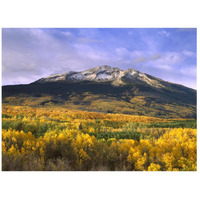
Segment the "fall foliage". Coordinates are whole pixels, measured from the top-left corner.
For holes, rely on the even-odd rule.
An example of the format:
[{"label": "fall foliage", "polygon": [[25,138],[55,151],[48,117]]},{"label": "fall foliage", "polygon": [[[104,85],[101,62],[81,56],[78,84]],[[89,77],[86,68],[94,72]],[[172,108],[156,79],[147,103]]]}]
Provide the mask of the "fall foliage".
[{"label": "fall foliage", "polygon": [[165,119],[141,116],[136,116],[121,114],[110,114],[73,110],[63,107],[62,109],[55,107],[39,107],[17,106],[9,106],[3,105],[2,110],[2,170],[20,171],[23,170],[27,171],[46,170],[80,170],[82,171],[91,170],[95,171],[99,170],[158,171],[197,171],[197,161],[196,154],[197,148],[196,144],[197,134],[195,120],[177,119]]}]

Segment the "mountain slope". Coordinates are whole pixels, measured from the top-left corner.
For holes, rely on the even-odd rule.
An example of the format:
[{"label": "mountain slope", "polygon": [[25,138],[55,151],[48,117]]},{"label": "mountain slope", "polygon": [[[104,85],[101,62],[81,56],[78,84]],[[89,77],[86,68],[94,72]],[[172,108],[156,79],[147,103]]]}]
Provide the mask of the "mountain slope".
[{"label": "mountain slope", "polygon": [[141,72],[131,69],[125,71],[107,66],[101,66],[80,72],[68,72],[68,73],[52,75],[27,85],[3,86],[2,90],[3,102],[9,104],[40,106],[51,105],[60,105],[85,110],[106,112],[119,113],[142,115],[162,117],[181,117],[196,118],[196,90],[191,89],[177,84],[173,84]]}]

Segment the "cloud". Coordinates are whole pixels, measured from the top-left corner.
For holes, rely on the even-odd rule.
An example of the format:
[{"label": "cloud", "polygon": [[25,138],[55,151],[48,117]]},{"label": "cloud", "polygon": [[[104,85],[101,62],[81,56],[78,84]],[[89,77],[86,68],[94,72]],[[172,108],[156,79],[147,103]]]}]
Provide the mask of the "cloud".
[{"label": "cloud", "polygon": [[172,66],[168,65],[156,65],[152,67],[155,67],[153,68],[161,69],[165,71],[166,69],[166,71],[170,71],[174,68]]},{"label": "cloud", "polygon": [[2,58],[2,62],[4,67],[3,74],[3,84],[12,84],[16,79],[25,81],[24,83],[29,83],[46,75],[49,75],[49,73],[54,73],[56,67],[59,68],[61,63],[57,62],[57,56],[62,53],[69,53],[69,49],[72,53],[73,52],[72,48],[69,48],[60,41],[55,38],[51,33],[42,29],[3,29],[2,34],[3,41],[2,44],[2,52],[3,54]]},{"label": "cloud", "polygon": [[148,50],[143,51],[133,50],[135,51],[130,51],[127,49],[123,47],[119,47],[121,48],[116,48],[115,51],[117,55],[118,56],[122,58],[127,60],[127,59],[131,61],[131,63],[138,64],[150,61],[156,60],[161,58],[161,55],[157,53],[153,53],[152,51],[146,51]]},{"label": "cloud", "polygon": [[140,57],[139,57],[133,60],[133,63],[136,64],[145,62],[149,60],[149,59],[143,56],[142,56]]},{"label": "cloud", "polygon": [[60,33],[67,37],[70,37],[74,35],[70,32],[68,31],[64,31]]},{"label": "cloud", "polygon": [[164,54],[163,52],[161,56],[160,54],[159,60],[158,58],[156,62],[160,64],[170,65],[174,65],[180,63],[182,61],[182,57],[180,53],[178,52],[165,52]]},{"label": "cloud", "polygon": [[[137,70],[159,77],[163,76],[163,79],[173,77],[169,80],[180,80],[180,76],[185,78],[185,84],[187,84],[187,80],[192,80],[192,76],[194,80],[195,71],[190,68],[190,72],[188,66],[196,67],[196,49],[189,43],[184,42],[185,34],[191,35],[191,32],[182,34],[177,31],[172,32],[170,28],[169,30],[157,29],[71,29],[20,29],[2,29],[2,78],[3,84],[28,83],[32,82],[40,78],[56,73],[64,73],[70,71],[81,71],[93,67],[106,64],[123,69],[134,68]],[[176,49],[177,39],[182,39],[182,43]],[[157,38],[157,32],[164,37]],[[173,38],[175,43],[170,43]],[[178,34],[175,39],[174,34]]]},{"label": "cloud", "polygon": [[139,56],[143,54],[139,51],[130,51],[123,47],[117,47],[119,48],[115,48],[115,53],[118,55],[116,56],[125,57],[123,58],[127,57],[125,58],[130,57],[128,58],[132,57]]},{"label": "cloud", "polygon": [[146,51],[137,51],[139,50],[130,51],[127,49],[123,47],[117,47],[119,48],[115,48],[115,51],[117,58],[123,60],[127,62],[127,61],[131,63],[135,64],[139,63],[144,62],[149,59],[148,58],[144,57],[150,53]]},{"label": "cloud", "polygon": [[116,48],[115,51],[118,55],[123,56],[123,55],[127,55],[127,53],[129,53],[127,49],[122,47],[120,48]]},{"label": "cloud", "polygon": [[89,46],[91,45],[77,43],[73,45],[75,47],[77,56],[80,58],[78,59],[82,58],[86,58],[94,60],[99,60],[107,58],[108,53],[104,51],[98,49],[94,49],[96,48]]},{"label": "cloud", "polygon": [[[134,64],[137,64],[146,62],[153,61],[157,60],[161,58],[161,55],[157,54],[154,54],[148,57],[142,56],[138,57],[135,59],[133,61]],[[147,55],[152,53],[150,52],[151,53],[148,52],[144,53],[146,52],[142,53],[145,55],[146,54]]]},{"label": "cloud", "polygon": [[[47,29],[4,29],[3,32],[3,79],[2,77],[3,84],[28,83],[32,82],[40,78],[56,73],[62,73],[70,71],[81,71],[93,67],[105,64],[107,64],[120,67],[128,61],[117,60],[115,53],[109,51],[94,45],[98,42],[104,42],[100,39],[92,39],[84,37],[80,40],[79,34],[76,36],[67,31],[55,34],[55,31],[50,31]],[[64,35],[68,38],[72,36],[74,37],[69,40],[62,39],[59,35]]]},{"label": "cloud", "polygon": [[[115,51],[120,58],[128,60],[135,65],[136,68],[141,67],[145,70],[149,68],[158,69],[165,71],[171,71],[176,70],[176,66],[181,65],[184,61],[185,58],[183,52],[176,52],[172,51],[160,53],[155,53],[151,51],[129,51],[125,48],[116,48]],[[189,54],[189,52],[184,52],[185,54]]]},{"label": "cloud", "polygon": [[183,75],[191,76],[192,77],[196,77],[197,71],[197,67],[195,66],[190,66],[188,67],[187,67],[180,69],[180,73]]},{"label": "cloud", "polygon": [[182,53],[186,56],[193,57],[197,56],[196,55],[194,52],[186,50],[183,50]]},{"label": "cloud", "polygon": [[156,60],[161,58],[161,55],[159,54],[155,54],[151,56],[150,59],[152,60]]},{"label": "cloud", "polygon": [[169,37],[170,35],[170,33],[164,30],[162,31],[161,31],[158,33],[162,36]]}]

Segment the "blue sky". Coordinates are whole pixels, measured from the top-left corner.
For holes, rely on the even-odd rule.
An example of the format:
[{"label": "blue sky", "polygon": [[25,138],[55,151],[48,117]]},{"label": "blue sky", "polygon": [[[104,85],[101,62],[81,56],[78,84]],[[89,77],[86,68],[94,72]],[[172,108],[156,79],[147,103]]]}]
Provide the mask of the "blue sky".
[{"label": "blue sky", "polygon": [[78,29],[66,28],[60,29],[56,28],[50,29],[31,28],[19,29],[10,29],[4,28],[2,31],[2,85],[15,84],[20,84],[29,83],[46,76],[56,73],[64,73],[70,71],[81,71],[93,67],[104,65],[109,65],[113,67],[117,67],[124,70],[131,68],[163,79],[171,82],[178,83],[196,89],[196,75],[197,68],[196,57],[196,29],[186,28],[98,28],[82,28]]}]

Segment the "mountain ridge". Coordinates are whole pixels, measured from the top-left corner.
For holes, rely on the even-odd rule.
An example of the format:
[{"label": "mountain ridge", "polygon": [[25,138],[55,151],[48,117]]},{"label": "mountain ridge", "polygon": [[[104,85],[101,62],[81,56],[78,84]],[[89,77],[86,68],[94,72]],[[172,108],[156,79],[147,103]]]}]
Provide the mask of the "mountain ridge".
[{"label": "mountain ridge", "polygon": [[51,82],[60,81],[81,81],[86,80],[90,81],[101,82],[112,81],[112,84],[116,86],[126,84],[123,80],[124,78],[130,81],[144,82],[158,88],[164,87],[162,84],[158,83],[158,80],[164,81],[161,79],[156,78],[152,76],[151,75],[152,79],[148,77],[148,74],[142,73],[134,69],[122,70],[118,68],[107,66],[109,65],[101,65],[103,66],[96,67],[86,70],[79,72],[71,71],[66,73],[54,74],[38,80],[37,83]]}]

